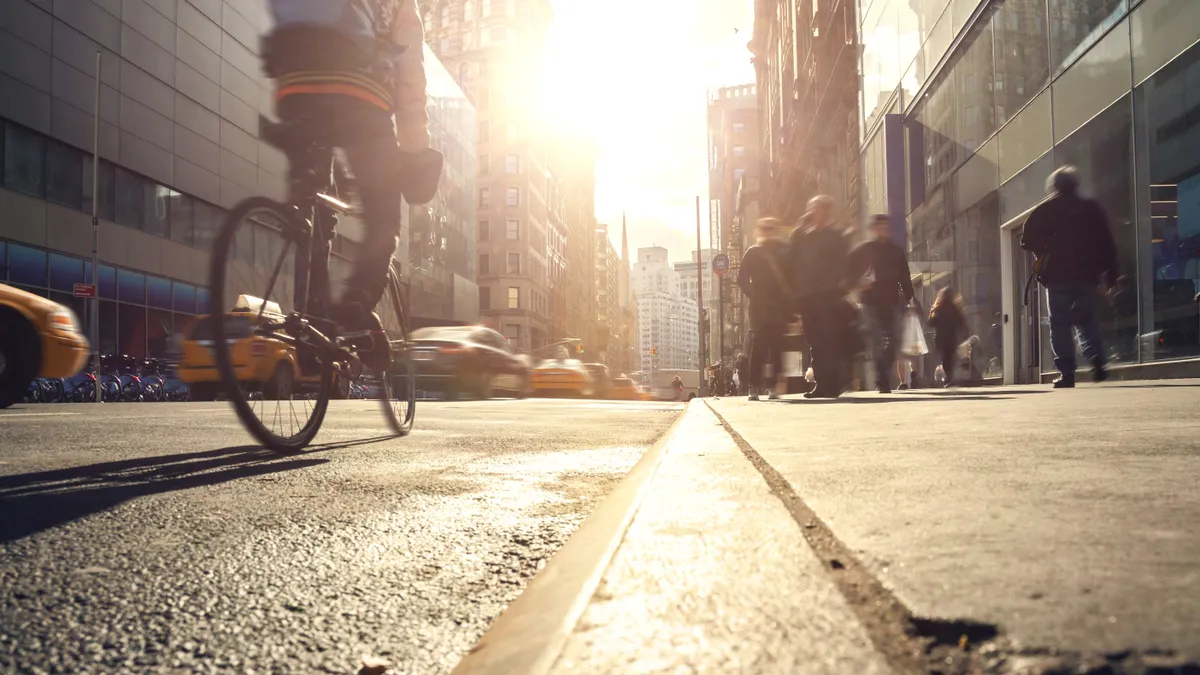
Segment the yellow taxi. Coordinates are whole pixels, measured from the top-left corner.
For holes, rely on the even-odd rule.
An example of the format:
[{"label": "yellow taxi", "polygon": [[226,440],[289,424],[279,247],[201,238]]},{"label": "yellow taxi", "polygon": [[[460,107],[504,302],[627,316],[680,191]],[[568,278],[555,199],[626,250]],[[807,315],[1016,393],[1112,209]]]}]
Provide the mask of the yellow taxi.
[{"label": "yellow taxi", "polygon": [[[288,399],[300,390],[319,384],[319,374],[306,375],[302,372],[294,347],[276,338],[254,334],[255,324],[261,307],[263,318],[282,319],[283,315],[278,303],[243,295],[238,297],[233,309],[225,314],[225,333],[233,342],[230,356],[239,381],[256,390],[261,389],[264,400]],[[210,315],[202,315],[194,318],[184,331],[177,370],[179,379],[188,385],[191,399],[197,401],[212,401],[222,390],[221,377],[216,366],[213,344],[213,323]],[[335,397],[343,389],[335,373]]]},{"label": "yellow taxi", "polygon": [[630,378],[623,374],[613,378],[610,390],[609,398],[620,400],[642,400],[642,395],[635,383]]},{"label": "yellow taxi", "polygon": [[23,399],[30,383],[37,377],[64,378],[73,376],[83,368],[90,351],[89,342],[81,333],[77,317],[70,309],[37,295],[0,283],[0,408],[5,408]]},{"label": "yellow taxi", "polygon": [[590,397],[594,395],[595,387],[592,376],[582,362],[572,359],[551,359],[540,362],[531,372],[530,382],[535,396],[548,396],[563,395],[581,397]]}]

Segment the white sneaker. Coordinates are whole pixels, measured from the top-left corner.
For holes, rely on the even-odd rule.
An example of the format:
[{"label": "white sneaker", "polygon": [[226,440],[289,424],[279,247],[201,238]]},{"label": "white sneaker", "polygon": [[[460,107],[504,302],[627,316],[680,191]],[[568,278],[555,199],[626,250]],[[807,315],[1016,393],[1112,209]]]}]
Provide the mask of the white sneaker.
[{"label": "white sneaker", "polygon": [[756,391],[752,390],[748,397],[748,401],[760,401],[759,395]]},{"label": "white sneaker", "polygon": [[768,396],[768,400],[779,400],[780,398],[779,394],[776,392],[772,391]]}]

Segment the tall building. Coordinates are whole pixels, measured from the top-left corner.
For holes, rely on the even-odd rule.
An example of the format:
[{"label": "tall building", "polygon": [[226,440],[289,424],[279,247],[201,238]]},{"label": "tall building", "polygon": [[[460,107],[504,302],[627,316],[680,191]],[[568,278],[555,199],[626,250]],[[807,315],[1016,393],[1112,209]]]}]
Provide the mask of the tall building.
[{"label": "tall building", "polygon": [[[749,44],[756,72],[760,175],[759,200],[763,214],[779,218],[791,226],[803,212],[808,198],[821,193],[832,195],[839,205],[839,217],[846,225],[859,222],[859,141],[856,13],[854,0],[756,0],[754,36]],[[880,0],[856,3],[875,11],[902,4],[910,0]]]},{"label": "tall building", "polygon": [[590,253],[593,243],[591,207],[594,201],[594,152],[581,143],[568,139],[576,155],[556,150],[563,139],[551,137],[537,104],[548,27],[553,18],[549,0],[454,0],[422,5],[427,42],[474,99],[478,113],[478,173],[477,182],[479,307],[484,323],[503,333],[518,349],[535,351],[568,338],[581,338],[574,332],[587,329],[571,299],[583,296],[575,276],[583,270],[571,267],[571,261],[582,262],[581,250]]},{"label": "tall building", "polygon": [[[721,88],[710,94],[708,106],[709,162],[709,196],[710,228],[715,231],[715,248],[729,257],[732,275],[727,273],[722,291],[719,298],[711,296],[709,287],[704,289],[706,298],[712,297],[710,308],[709,361],[716,362],[728,356],[736,356],[734,329],[737,315],[733,307],[732,279],[736,278],[736,262],[740,260],[744,252],[741,223],[737,219],[737,202],[739,190],[745,181],[757,179],[761,167],[759,137],[758,91],[755,84]],[[719,325],[719,318],[724,318],[725,326]]]},{"label": "tall building", "polygon": [[620,371],[626,373],[631,372],[637,368],[637,342],[634,336],[637,331],[637,306],[634,296],[631,277],[632,271],[628,242],[627,227],[623,215],[622,224],[620,262],[618,284],[619,301],[621,317],[621,351],[617,366]]},{"label": "tall building", "polygon": [[1194,298],[1200,289],[1200,201],[1200,117],[1189,113],[1188,82],[1200,73],[1200,4],[1189,0],[1062,0],[1048,4],[1039,0],[923,0],[875,0],[858,19],[862,41],[861,113],[864,208],[890,216],[894,236],[908,247],[912,274],[926,304],[938,289],[952,284],[966,299],[970,332],[979,338],[982,375],[1006,382],[1036,382],[1053,369],[1048,345],[1047,306],[1044,291],[1026,303],[1022,292],[1030,261],[1018,248],[1025,216],[1045,195],[1044,182],[1056,165],[1076,165],[1085,195],[1096,198],[1106,210],[1117,244],[1122,273],[1113,302],[1103,313],[1102,327],[1110,360],[1129,366],[1118,370],[1125,376],[1170,376],[1200,372],[1200,315]]},{"label": "tall building", "polygon": [[[705,311],[701,312],[708,315],[705,327],[705,348],[699,356],[711,363],[719,360],[720,336],[717,326],[719,310],[719,301],[716,290],[720,279],[713,271],[712,260],[718,251],[712,249],[704,249],[700,251],[692,251],[691,260],[673,263],[673,267],[678,276],[682,295],[690,299]],[[696,293],[698,288],[702,290],[701,294]],[[699,266],[699,279],[696,271]]]},{"label": "tall building", "polygon": [[631,270],[630,283],[637,305],[636,351],[638,358],[634,366],[645,375],[656,369],[697,369],[699,362],[699,343],[697,334],[698,310],[694,297],[690,298],[683,293],[680,274],[669,263],[667,249],[660,247],[639,248]]},{"label": "tall building", "polygon": [[[286,164],[283,155],[258,139],[258,114],[272,115],[271,84],[263,78],[258,54],[260,37],[271,25],[264,0],[219,3],[208,0],[100,1],[3,0],[0,4],[0,143],[4,169],[0,176],[0,280],[72,306],[89,332],[98,324],[100,352],[165,357],[169,338],[196,314],[228,306],[229,298],[210,300],[207,290],[209,249],[229,207],[252,194],[284,199]],[[461,222],[474,220],[454,194],[474,191],[469,182],[471,114],[462,93],[431,56],[427,60],[435,143],[447,157],[447,179],[433,211],[438,214],[437,247],[449,249]],[[413,250],[406,213],[397,258],[406,279],[420,287],[422,274],[439,280],[431,292],[470,296],[474,280],[468,259],[423,254],[420,275],[411,261]],[[92,155],[97,52],[101,52],[98,197],[99,317],[90,316],[88,303],[71,295],[73,284],[91,280]],[[340,222],[331,265],[334,278],[345,277],[357,250],[362,226],[349,217]],[[471,303],[445,303],[440,300],[425,302],[426,314],[444,319],[471,318]],[[245,258],[264,266],[261,254],[273,240],[244,241]]]},{"label": "tall building", "polygon": [[610,240],[607,225],[598,224],[594,231],[594,258],[595,308],[596,314],[594,339],[597,351],[589,354],[589,358],[609,366],[610,370],[620,371],[624,366],[629,346],[629,335],[624,332],[628,327],[624,315],[626,311],[621,302],[621,270],[622,262]]},{"label": "tall building", "polygon": [[594,361],[600,349],[596,342],[596,307],[594,250],[596,222],[595,215],[595,167],[596,149],[593,142],[573,138],[570,142],[556,143],[552,164],[558,175],[565,213],[566,247],[564,278],[564,304],[560,307],[565,331],[562,336],[555,335],[555,339],[576,338],[583,340],[584,358]]}]

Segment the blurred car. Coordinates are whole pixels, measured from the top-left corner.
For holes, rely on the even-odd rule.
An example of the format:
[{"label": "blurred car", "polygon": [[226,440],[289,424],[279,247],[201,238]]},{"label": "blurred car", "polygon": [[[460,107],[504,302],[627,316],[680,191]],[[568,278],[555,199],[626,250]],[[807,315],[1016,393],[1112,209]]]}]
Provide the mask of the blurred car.
[{"label": "blurred car", "polygon": [[518,353],[504,336],[493,330],[482,326],[444,326],[418,329],[412,332],[412,359],[417,377],[416,387],[419,391],[442,393],[449,399],[470,396],[485,399],[493,397],[498,391],[520,398],[527,396],[530,390],[530,358]]},{"label": "blurred car", "polygon": [[0,283],[0,408],[5,408],[23,399],[30,384],[36,377],[67,378],[76,375],[84,366],[90,350],[89,342],[81,333],[77,317],[70,309],[40,296]]},{"label": "blurred car", "polygon": [[594,395],[595,389],[591,374],[581,361],[570,359],[551,359],[540,362],[533,370],[531,377],[532,387],[536,396],[564,396],[589,397]]},{"label": "blurred car", "polygon": [[623,400],[642,400],[642,395],[633,380],[623,375],[621,375],[612,379],[609,397],[614,399]]},{"label": "blurred car", "polygon": [[[264,300],[243,295],[238,298],[233,309],[225,314],[225,332],[233,342],[230,356],[238,380],[253,388],[261,388],[264,400],[289,399],[296,394],[315,391],[321,379],[318,372],[306,375],[300,365],[295,349],[284,341],[272,337],[254,334],[255,324]],[[216,367],[213,345],[213,323],[211,315],[199,315],[184,328],[177,371],[178,378],[189,386],[191,401],[213,401],[222,390],[221,376]],[[341,399],[348,396],[348,380],[335,371],[334,396]],[[265,318],[282,319],[283,315],[277,303],[266,301],[262,314]]]},{"label": "blurred car", "polygon": [[606,365],[598,363],[586,363],[584,366],[592,377],[594,389],[593,395],[598,398],[606,398],[610,395],[611,383],[610,373],[609,369]]}]

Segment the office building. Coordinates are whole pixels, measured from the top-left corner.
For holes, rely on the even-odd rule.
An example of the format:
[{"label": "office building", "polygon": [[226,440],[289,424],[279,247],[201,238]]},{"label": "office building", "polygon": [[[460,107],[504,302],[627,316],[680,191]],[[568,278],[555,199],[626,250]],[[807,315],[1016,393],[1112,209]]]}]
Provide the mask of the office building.
[{"label": "office building", "polygon": [[629,276],[637,307],[636,353],[638,362],[633,365],[644,374],[659,369],[686,369],[697,368],[699,364],[698,313],[696,301],[683,293],[681,276],[669,263],[667,249],[660,247],[639,248]]},{"label": "office building", "polygon": [[1200,352],[1200,317],[1195,298],[1200,287],[1200,209],[1196,209],[1200,170],[1200,119],[1190,112],[1189,82],[1200,70],[1200,4],[1189,0],[1002,0],[877,0],[861,3],[864,208],[890,215],[895,236],[909,248],[911,265],[926,304],[937,289],[952,283],[966,299],[971,334],[978,337],[981,375],[1009,382],[1038,381],[1053,368],[1049,349],[1045,292],[1035,293],[1026,305],[1023,292],[1030,261],[1018,246],[1027,211],[1045,196],[1044,181],[1055,167],[1069,163],[1079,168],[1085,195],[1096,198],[1107,212],[1119,251],[1121,274],[1112,302],[1103,305],[1101,324],[1110,358],[1122,375],[1195,373]]},{"label": "office building", "polygon": [[[208,251],[229,207],[252,194],[284,199],[286,164],[281,154],[258,139],[258,115],[272,112],[271,85],[260,75],[259,38],[270,26],[264,0],[233,3],[208,0],[43,1],[3,0],[0,9],[0,105],[3,169],[0,175],[0,280],[72,306],[89,331],[98,320],[100,352],[143,356],[166,356],[170,339],[194,315],[229,303],[207,297]],[[474,220],[452,193],[472,189],[463,162],[473,162],[470,151],[470,116],[460,91],[428,57],[434,142],[447,155],[447,181],[433,211],[440,220],[436,247],[449,249],[459,222]],[[98,198],[99,318],[91,316],[83,300],[71,296],[73,284],[91,280],[92,155],[97,52],[101,52]],[[437,293],[471,294],[471,267],[452,257],[427,256],[427,273],[440,278]],[[359,224],[344,218],[334,245],[333,274],[343,278],[356,251]],[[452,320],[473,318],[470,304],[426,302],[427,313]],[[410,235],[402,230],[399,260],[404,275],[419,285],[422,275],[412,271]],[[263,264],[254,254],[256,242],[250,242],[247,259]]]}]

